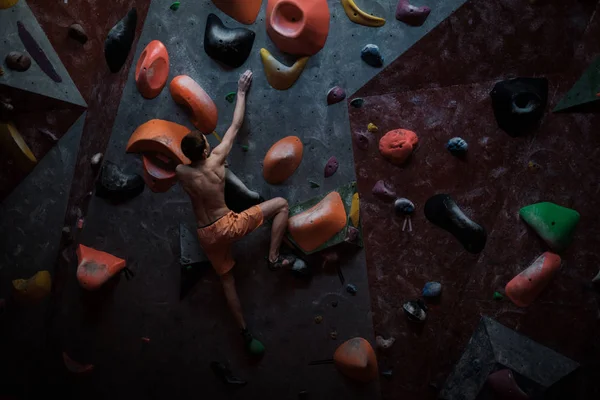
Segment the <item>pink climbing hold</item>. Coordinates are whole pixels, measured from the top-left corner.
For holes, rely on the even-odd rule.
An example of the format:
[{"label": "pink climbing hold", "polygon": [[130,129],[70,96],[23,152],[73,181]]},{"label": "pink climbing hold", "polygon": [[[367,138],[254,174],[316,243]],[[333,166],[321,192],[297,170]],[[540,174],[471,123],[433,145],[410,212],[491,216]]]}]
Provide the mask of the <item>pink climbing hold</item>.
[{"label": "pink climbing hold", "polygon": [[335,156],[332,156],[327,162],[326,166],[325,167],[324,174],[325,178],[332,176],[337,170],[339,166],[338,160],[337,160]]},{"label": "pink climbing hold", "polygon": [[511,370],[507,369],[503,369],[490,374],[487,379],[487,383],[495,393],[495,398],[506,400],[526,400],[530,398],[518,385]]},{"label": "pink climbing hold", "polygon": [[338,86],[334,86],[336,87],[331,88],[328,93],[327,96],[327,104],[330,105],[335,104],[340,102],[346,98],[346,94],[344,90]]},{"label": "pink climbing hold", "polygon": [[395,15],[396,19],[407,24],[411,26],[421,26],[429,16],[431,10],[428,6],[417,7],[409,4],[409,0],[399,0],[397,6]]},{"label": "pink climbing hold", "polygon": [[358,131],[353,133],[353,136],[355,141],[358,148],[362,150],[367,150],[369,146],[369,139],[367,135],[363,132]]},{"label": "pink climbing hold", "polygon": [[394,201],[397,197],[395,192],[391,189],[388,186],[383,180],[379,180],[372,188],[372,194],[377,197],[384,201],[389,202]]},{"label": "pink climbing hold", "polygon": [[526,269],[516,276],[506,285],[505,292],[514,304],[521,307],[527,307],[535,300],[551,280],[556,271],[560,268],[561,258],[556,254],[550,252],[546,252],[541,255]]}]

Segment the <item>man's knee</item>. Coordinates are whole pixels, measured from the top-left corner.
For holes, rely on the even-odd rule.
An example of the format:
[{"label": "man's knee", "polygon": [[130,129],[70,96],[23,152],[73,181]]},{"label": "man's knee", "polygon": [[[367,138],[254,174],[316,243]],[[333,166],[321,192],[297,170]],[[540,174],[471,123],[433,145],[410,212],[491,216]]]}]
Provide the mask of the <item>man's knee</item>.
[{"label": "man's knee", "polygon": [[280,212],[284,212],[289,213],[289,205],[287,200],[281,197],[280,197],[273,199],[277,201],[277,207]]}]

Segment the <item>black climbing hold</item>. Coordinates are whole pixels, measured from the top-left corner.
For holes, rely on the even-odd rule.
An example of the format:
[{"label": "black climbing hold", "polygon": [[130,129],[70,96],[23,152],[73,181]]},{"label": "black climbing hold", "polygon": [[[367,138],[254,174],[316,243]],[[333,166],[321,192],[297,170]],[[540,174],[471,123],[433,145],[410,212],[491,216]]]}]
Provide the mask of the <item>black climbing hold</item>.
[{"label": "black climbing hold", "polygon": [[548,86],[548,82],[546,78],[517,78],[496,83],[490,95],[491,97],[495,116],[499,127],[513,137],[519,136],[527,133],[537,126],[539,121],[543,115],[547,104]]},{"label": "black climbing hold", "polygon": [[22,22],[17,21],[18,34],[27,51],[36,62],[42,71],[54,81],[58,83],[62,82],[62,78],[58,74],[50,61],[40,46],[30,33]]},{"label": "black climbing hold", "polygon": [[223,382],[228,385],[235,386],[246,386],[247,382],[239,378],[234,376],[233,374],[226,366],[219,362],[213,361],[210,365],[211,369],[218,378]]},{"label": "black climbing hold", "polygon": [[242,65],[248,57],[251,51],[255,37],[255,33],[249,29],[243,28],[228,28],[224,25],[219,17],[212,13],[208,15],[205,32],[204,41],[204,48],[207,54],[212,58],[232,68],[236,68]]},{"label": "black climbing hold", "polygon": [[115,73],[119,71],[125,63],[134,41],[137,22],[137,13],[136,8],[132,8],[123,19],[120,20],[109,32],[105,42],[105,58],[111,72]]},{"label": "black climbing hold", "polygon": [[348,284],[346,287],[346,291],[351,294],[354,295],[356,295],[358,290],[356,286],[352,284]]},{"label": "black climbing hold", "polygon": [[68,33],[69,37],[70,37],[83,45],[84,44],[88,41],[88,36],[83,27],[79,24],[74,24],[69,27]]},{"label": "black climbing hold", "polygon": [[487,238],[486,232],[484,228],[467,217],[449,195],[445,194],[437,194],[426,201],[424,208],[425,216],[431,222],[454,235],[469,253],[478,253],[482,251],[485,246]]},{"label": "black climbing hold", "polygon": [[425,322],[427,315],[427,306],[420,300],[404,302],[403,309],[410,320],[418,322]]},{"label": "black climbing hold", "polygon": [[226,168],[225,185],[225,202],[229,209],[235,212],[241,212],[255,205],[260,204],[263,200],[259,193],[251,190],[230,170]]},{"label": "black climbing hold", "polygon": [[290,270],[293,275],[299,278],[303,278],[307,277],[311,275],[310,270],[306,263],[302,260],[299,257],[294,263],[291,268]]},{"label": "black climbing hold", "polygon": [[398,216],[404,216],[411,215],[415,212],[415,207],[413,202],[405,198],[397,198],[394,204],[394,207],[395,211]]},{"label": "black climbing hold", "polygon": [[125,173],[115,164],[109,161],[105,161],[103,165],[98,179],[96,183],[96,195],[100,197],[115,203],[119,203],[130,199],[142,193],[145,184],[143,178],[137,174],[129,174]]},{"label": "black climbing hold", "polygon": [[364,104],[364,99],[362,98],[354,98],[350,103],[350,105],[356,108],[361,108]]},{"label": "black climbing hold", "polygon": [[393,375],[393,371],[392,369],[388,369],[381,372],[381,375],[388,379],[391,379]]}]

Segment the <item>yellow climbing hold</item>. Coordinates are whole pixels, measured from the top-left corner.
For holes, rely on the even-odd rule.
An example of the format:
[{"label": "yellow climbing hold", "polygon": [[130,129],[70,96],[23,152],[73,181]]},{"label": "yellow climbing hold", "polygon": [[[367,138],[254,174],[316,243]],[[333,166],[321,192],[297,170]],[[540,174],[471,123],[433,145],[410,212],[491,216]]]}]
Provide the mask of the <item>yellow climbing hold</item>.
[{"label": "yellow climbing hold", "polygon": [[17,279],[12,281],[14,292],[14,297],[18,302],[27,303],[37,303],[48,295],[50,294],[51,286],[51,277],[49,272],[45,270],[38,272],[29,279]]},{"label": "yellow climbing hold", "polygon": [[0,0],[0,9],[7,9],[17,4],[19,0]]},{"label": "yellow climbing hold", "polygon": [[373,123],[369,123],[367,128],[369,132],[373,133],[378,131],[378,127],[374,124]]},{"label": "yellow climbing hold", "polygon": [[363,11],[357,6],[353,0],[341,0],[342,5],[347,16],[352,22],[366,26],[375,27],[382,27],[385,23],[385,19],[378,17],[374,16]]},{"label": "yellow climbing hold", "polygon": [[351,222],[354,227],[358,227],[359,223],[359,212],[360,214],[359,207],[359,195],[358,193],[354,193],[351,204],[350,214],[350,218]]},{"label": "yellow climbing hold", "polygon": [[35,157],[16,128],[12,123],[0,123],[0,149],[9,157],[24,171],[28,171],[32,169],[37,162]]},{"label": "yellow climbing hold", "polygon": [[306,65],[309,57],[303,57],[298,59],[291,67],[287,67],[272,56],[268,50],[262,48],[260,51],[261,58],[263,63],[267,80],[272,87],[278,90],[286,90],[294,84],[301,74]]}]

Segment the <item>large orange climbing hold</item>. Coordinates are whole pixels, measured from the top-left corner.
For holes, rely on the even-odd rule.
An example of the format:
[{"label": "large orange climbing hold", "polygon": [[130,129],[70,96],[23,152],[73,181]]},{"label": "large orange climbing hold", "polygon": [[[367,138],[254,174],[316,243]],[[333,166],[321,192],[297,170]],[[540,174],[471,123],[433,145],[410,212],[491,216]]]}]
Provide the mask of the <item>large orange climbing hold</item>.
[{"label": "large orange climbing hold", "polygon": [[268,0],[266,16],[266,26],[267,32],[271,39],[281,51],[292,54],[310,56],[320,51],[324,46],[328,35],[330,20],[330,11],[326,0]]},{"label": "large orange climbing hold", "polygon": [[336,349],[333,357],[335,365],[342,374],[357,381],[366,383],[375,380],[378,375],[378,367],[375,353],[369,342],[363,338],[357,337],[345,342]]},{"label": "large orange climbing hold", "polygon": [[393,164],[400,165],[404,164],[411,155],[418,142],[418,136],[412,131],[404,129],[397,129],[388,132],[380,139],[379,146],[380,153]]},{"label": "large orange climbing hold", "polygon": [[334,191],[330,193],[314,206],[307,210],[291,217],[288,221],[288,229],[293,240],[307,253],[314,251],[342,230],[346,225],[347,221],[347,217],[343,201],[339,193]]},{"label": "large orange climbing hold", "polygon": [[169,73],[169,56],[166,48],[163,43],[157,40],[152,40],[146,47],[141,54],[136,66],[135,79],[137,87],[144,98],[151,99],[158,96],[166,84]]},{"label": "large orange climbing hold", "polygon": [[245,24],[249,25],[254,23],[259,13],[262,2],[262,0],[212,0],[215,5],[223,12],[239,22]]},{"label": "large orange climbing hold", "polygon": [[154,192],[162,193],[167,191],[177,182],[177,178],[175,170],[176,165],[170,160],[164,156],[158,153],[154,154],[146,154],[142,155],[143,167],[144,171],[143,178],[147,186]]},{"label": "large orange climbing hold", "polygon": [[190,160],[184,155],[181,149],[181,140],[191,131],[184,126],[166,120],[153,119],[141,125],[134,131],[127,144],[126,151],[132,153],[146,153],[151,152],[164,154],[178,164],[189,164]]},{"label": "large orange climbing hold", "polygon": [[303,155],[303,145],[299,138],[295,136],[288,136],[278,141],[270,148],[265,157],[263,163],[263,176],[266,181],[271,184],[280,184],[290,177],[295,171],[301,163]]},{"label": "large orange climbing hold", "polygon": [[551,280],[556,271],[560,268],[561,258],[556,254],[550,252],[546,252],[541,255],[526,269],[512,279],[506,286],[505,291],[507,295],[517,306],[526,307],[530,305],[539,295]]},{"label": "large orange climbing hold", "polygon": [[28,279],[17,279],[12,281],[13,287],[13,296],[17,302],[24,304],[34,304],[39,302],[49,295],[51,290],[51,277],[49,272],[45,270],[38,272]]},{"label": "large orange climbing hold", "polygon": [[108,253],[91,248],[80,244],[76,251],[78,259],[77,278],[81,286],[88,290],[97,290],[107,281],[125,268],[126,264],[125,260],[112,255]]},{"label": "large orange climbing hold", "polygon": [[188,76],[181,75],[174,78],[170,84],[170,91],[174,101],[178,104],[182,106],[188,111],[190,119],[194,126],[200,131],[205,134],[211,134],[215,129],[217,125],[218,113],[216,106],[211,98],[202,88],[198,83]]}]

